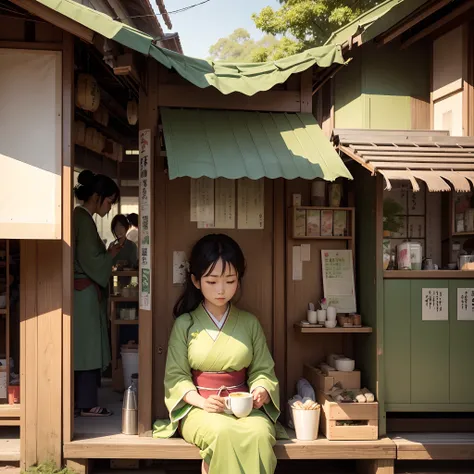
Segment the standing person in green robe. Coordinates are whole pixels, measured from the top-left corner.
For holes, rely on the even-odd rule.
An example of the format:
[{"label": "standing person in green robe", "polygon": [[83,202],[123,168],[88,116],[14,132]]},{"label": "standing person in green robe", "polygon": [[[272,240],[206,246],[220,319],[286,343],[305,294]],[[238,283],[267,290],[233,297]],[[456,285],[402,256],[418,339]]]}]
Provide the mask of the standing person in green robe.
[{"label": "standing person in green robe", "polygon": [[74,304],[73,331],[74,337],[75,415],[101,417],[110,416],[112,412],[98,405],[98,389],[100,385],[101,371],[109,365],[111,358],[108,335],[106,312],[107,289],[112,269],[113,260],[121,250],[120,244],[113,245],[108,251],[99,235],[93,217],[96,214],[102,217],[106,216],[121,194],[117,185],[110,177],[85,170],[79,174],[78,184],[74,189],[76,198],[83,202],[82,206],[75,207],[73,215],[74,229]]},{"label": "standing person in green robe", "polygon": [[[189,274],[184,292],[173,310],[176,319],[169,342],[165,374],[165,402],[169,412],[171,423],[155,422],[154,438],[169,437],[178,429],[185,440],[199,447],[203,461],[202,472],[212,474],[273,474],[276,467],[276,459],[273,449],[275,442],[275,424],[279,414],[279,387],[274,371],[274,364],[266,343],[264,332],[257,318],[251,314],[236,308],[231,302],[235,295],[245,272],[245,260],[239,245],[227,235],[213,234],[204,237],[196,243],[191,253]],[[253,397],[253,410],[247,418],[237,418],[228,413],[225,405],[226,396],[234,392],[250,392]]]}]

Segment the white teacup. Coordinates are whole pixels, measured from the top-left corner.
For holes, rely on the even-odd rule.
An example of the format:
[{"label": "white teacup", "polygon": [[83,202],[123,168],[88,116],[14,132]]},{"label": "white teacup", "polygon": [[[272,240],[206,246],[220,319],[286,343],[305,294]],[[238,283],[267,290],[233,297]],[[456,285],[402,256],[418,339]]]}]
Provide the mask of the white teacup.
[{"label": "white teacup", "polygon": [[236,392],[230,394],[225,401],[226,408],[232,411],[232,412],[237,418],[241,418],[246,417],[250,414],[253,408],[253,397],[251,393],[245,392]]}]

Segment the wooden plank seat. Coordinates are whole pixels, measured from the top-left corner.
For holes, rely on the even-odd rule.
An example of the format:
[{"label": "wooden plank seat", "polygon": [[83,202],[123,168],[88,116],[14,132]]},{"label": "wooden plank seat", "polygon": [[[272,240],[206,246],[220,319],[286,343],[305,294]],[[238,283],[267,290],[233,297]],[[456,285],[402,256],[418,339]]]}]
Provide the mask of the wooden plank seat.
[{"label": "wooden plank seat", "polygon": [[474,460],[474,433],[439,433],[391,433],[390,437],[396,445],[397,453],[397,460]]},{"label": "wooden plank seat", "polygon": [[[89,437],[82,436],[70,442],[64,444],[64,458],[69,459],[182,459],[191,460],[200,458],[198,449],[194,446],[187,443],[182,438],[173,438],[165,440],[160,440],[149,437],[128,436],[120,434],[102,436],[98,433]],[[286,460],[297,459],[303,460],[320,459],[366,459],[395,459],[396,451],[394,443],[388,438],[384,438],[374,441],[328,441],[324,436],[315,441],[299,441],[295,439],[277,441],[275,452],[278,459]]]}]

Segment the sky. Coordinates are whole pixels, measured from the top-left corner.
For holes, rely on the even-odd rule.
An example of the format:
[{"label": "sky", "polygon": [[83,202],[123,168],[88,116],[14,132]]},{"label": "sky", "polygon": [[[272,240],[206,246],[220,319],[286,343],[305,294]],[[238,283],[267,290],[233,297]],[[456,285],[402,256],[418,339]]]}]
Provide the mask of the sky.
[{"label": "sky", "polygon": [[[215,43],[221,38],[229,35],[237,28],[243,27],[248,30],[254,39],[258,39],[264,34],[256,29],[251,17],[252,13],[257,13],[267,5],[277,9],[279,5],[278,0],[211,0],[204,4],[180,13],[170,14],[173,27],[172,31],[179,33],[184,55],[203,58],[209,57],[209,47]],[[203,0],[165,0],[166,7],[169,12],[198,3]],[[161,20],[165,32],[169,32]],[[155,1],[150,2],[156,7]]]}]

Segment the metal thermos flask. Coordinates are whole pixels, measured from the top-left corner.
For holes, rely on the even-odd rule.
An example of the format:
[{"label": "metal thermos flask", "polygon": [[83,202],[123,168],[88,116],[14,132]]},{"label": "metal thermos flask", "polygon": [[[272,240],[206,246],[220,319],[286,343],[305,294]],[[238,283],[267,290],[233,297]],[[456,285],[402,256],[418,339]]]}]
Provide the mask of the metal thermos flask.
[{"label": "metal thermos flask", "polygon": [[130,387],[125,391],[124,395],[122,413],[122,433],[128,435],[134,435],[138,434],[138,414],[137,393],[132,389],[134,388]]}]

